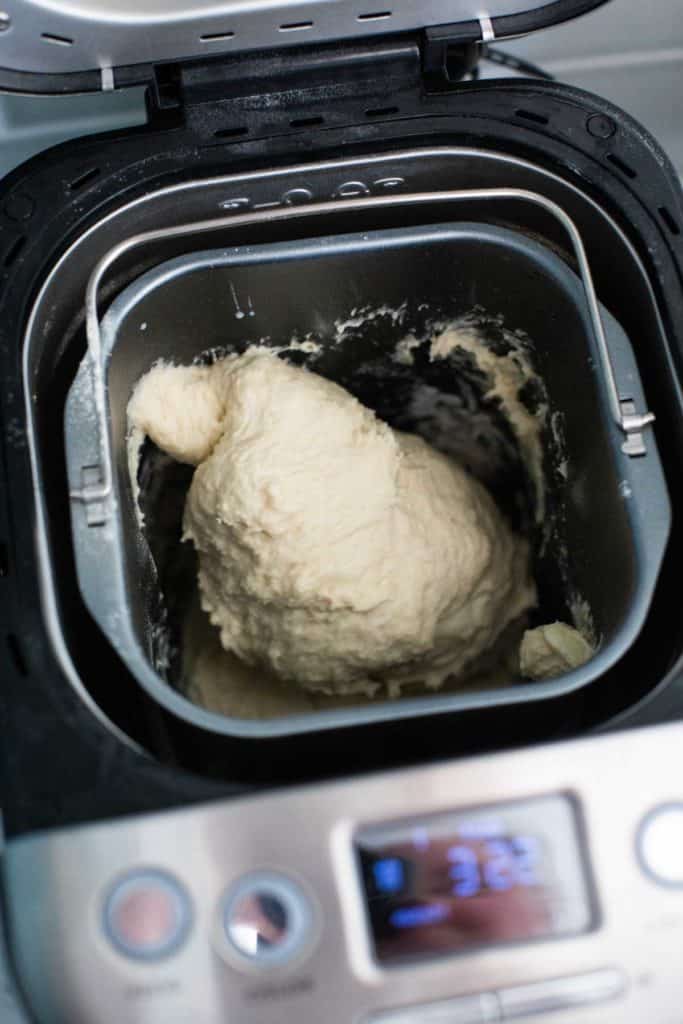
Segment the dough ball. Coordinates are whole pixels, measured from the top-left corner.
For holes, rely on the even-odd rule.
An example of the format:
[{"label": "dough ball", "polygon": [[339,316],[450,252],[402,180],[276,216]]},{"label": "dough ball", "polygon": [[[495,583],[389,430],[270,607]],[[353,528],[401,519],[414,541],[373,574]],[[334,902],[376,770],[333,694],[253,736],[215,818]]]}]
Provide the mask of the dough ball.
[{"label": "dough ball", "polygon": [[224,411],[223,399],[218,385],[219,377],[211,366],[176,366],[158,362],[138,383],[129,402],[127,411],[130,431],[141,431],[152,439],[157,446],[180,462],[197,465],[207,457],[221,434]]},{"label": "dough ball", "polygon": [[555,678],[586,663],[594,655],[594,650],[578,630],[559,621],[524,632],[520,649],[520,672],[526,679],[539,680]]},{"label": "dough ball", "polygon": [[195,472],[185,508],[184,529],[198,551],[200,603],[219,630],[223,647],[243,660],[312,691],[339,694],[376,691],[384,685],[391,694],[414,680],[437,687],[451,674],[457,675],[494,643],[505,628],[536,602],[526,542],[513,534],[486,490],[458,466],[415,436],[394,432],[341,387],[315,374],[287,364],[261,349],[212,367],[223,408],[222,435]]}]

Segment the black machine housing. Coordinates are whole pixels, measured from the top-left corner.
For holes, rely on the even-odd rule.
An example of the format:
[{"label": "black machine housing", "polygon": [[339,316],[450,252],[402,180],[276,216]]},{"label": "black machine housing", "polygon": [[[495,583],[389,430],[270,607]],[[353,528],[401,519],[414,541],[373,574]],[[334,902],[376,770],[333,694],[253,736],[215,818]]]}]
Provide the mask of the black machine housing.
[{"label": "black machine housing", "polygon": [[[680,382],[683,356],[683,196],[674,170],[656,142],[626,114],[596,96],[552,82],[514,79],[484,82],[459,80],[479,37],[477,23],[410,33],[115,71],[116,86],[146,82],[149,118],[146,126],[65,143],[16,168],[0,185],[0,391],[2,430],[0,506],[0,599],[2,742],[0,746],[1,796],[7,835],[168,807],[311,778],[312,762],[318,778],[525,744],[606,727],[667,720],[683,711],[683,639],[678,584],[683,436]],[[35,496],[26,431],[23,342],[33,302],[47,273],[73,241],[113,210],[164,185],[225,175],[410,149],[456,146],[510,154],[550,171],[598,203],[618,225],[645,266],[655,308],[628,286],[600,237],[586,239],[601,302],[629,329],[650,404],[657,414],[656,433],[673,505],[674,523],[667,560],[647,625],[628,658],[587,690],[550,702],[443,717],[420,725],[400,721],[303,737],[255,741],[204,735],[161,709],[137,686],[89,617],[79,595],[71,547],[62,424],[64,397],[85,349],[82,294],[66,295],[54,317],[65,329],[46,331],[40,356],[30,369],[55,573],[60,581],[60,609],[71,654],[93,700],[132,744],[107,727],[66,677],[46,630],[35,534]],[[2,72],[1,87],[54,92],[97,88],[97,72],[42,78]],[[576,2],[547,5],[570,17],[597,4]],[[647,321],[660,316],[666,343],[655,343]],[[535,25],[510,24],[508,35],[542,26],[543,12]]]}]

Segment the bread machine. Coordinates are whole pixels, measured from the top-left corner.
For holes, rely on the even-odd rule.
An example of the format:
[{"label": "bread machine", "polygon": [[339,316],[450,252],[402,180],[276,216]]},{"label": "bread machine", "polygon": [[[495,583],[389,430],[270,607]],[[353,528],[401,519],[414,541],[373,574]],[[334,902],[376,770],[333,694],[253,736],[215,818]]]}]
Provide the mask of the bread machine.
[{"label": "bread machine", "polygon": [[[681,993],[676,951],[683,928],[683,799],[676,769],[683,706],[678,578],[682,413],[680,382],[683,323],[683,195],[668,158],[643,128],[611,104],[574,88],[535,79],[476,81],[481,47],[577,17],[600,4],[594,0],[436,0],[428,4],[253,0],[247,3],[5,0],[0,18],[0,89],[53,94],[146,86],[149,118],[146,126],[65,143],[16,168],[0,185],[0,363],[3,435],[0,588],[3,639],[1,776],[5,839],[2,868],[8,982],[0,997],[2,1021],[64,1024],[310,1021],[458,1024],[511,1020],[676,1021]],[[461,315],[469,306],[511,304],[505,320],[534,336],[578,471],[567,496],[570,569],[588,583],[605,642],[592,669],[551,684],[477,696],[445,695],[258,725],[194,710],[163,673],[146,621],[145,556],[131,539],[117,436],[127,387],[164,349],[173,322],[180,351],[201,351],[220,310],[230,338],[334,324],[354,307],[402,303],[402,281],[435,304]],[[380,352],[385,321],[352,340],[344,381],[352,387],[360,341]],[[276,328],[258,295],[278,294]],[[468,274],[447,283],[461,253]]]}]

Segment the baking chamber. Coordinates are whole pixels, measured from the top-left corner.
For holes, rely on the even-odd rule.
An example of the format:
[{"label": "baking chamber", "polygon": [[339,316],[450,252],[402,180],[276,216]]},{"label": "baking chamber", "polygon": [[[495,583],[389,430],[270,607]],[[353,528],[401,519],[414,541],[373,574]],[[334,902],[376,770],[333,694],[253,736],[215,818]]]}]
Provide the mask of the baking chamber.
[{"label": "baking chamber", "polygon": [[[470,205],[491,220],[389,228],[202,250],[205,238],[240,226],[219,221],[135,236],[105,258],[92,277],[89,292],[89,352],[79,369],[66,404],[66,444],[77,564],[82,595],[104,634],[144,689],[171,712],[198,727],[233,736],[266,737],[552,698],[587,685],[619,661],[639,634],[650,605],[670,527],[669,501],[649,419],[637,420],[646,403],[631,345],[621,324],[595,299],[592,275],[578,230],[562,210],[535,193],[495,190],[387,201],[359,203],[358,215],[414,219],[431,205]],[[182,672],[183,625],[196,581],[192,549],[180,543],[182,508],[192,472],[146,448],[138,475],[140,497],[131,490],[126,407],[136,381],[160,359],[186,365],[199,358],[240,352],[259,342],[343,385],[393,426],[417,432],[472,466],[519,529],[531,536],[540,597],[536,621],[568,620],[592,632],[598,649],[588,664],[552,681],[528,684],[513,675],[505,685],[423,695],[286,715],[264,721],[218,714],[187,700]],[[536,371],[520,396],[530,411],[544,412],[542,438],[543,495],[487,377],[467,351],[457,348],[443,359],[430,356],[430,340],[452,324],[469,325],[494,355],[518,352]],[[152,247],[155,264],[132,280],[97,319],[97,290],[123,257],[139,257]],[[523,219],[543,216],[568,235],[565,259]],[[280,227],[309,230],[316,218],[289,210]],[[500,207],[516,208],[522,223],[515,230],[498,224]],[[188,252],[158,263],[158,254],[180,242]],[[264,218],[242,218],[244,230],[260,226]],[[398,354],[405,338],[415,339],[406,359]],[[327,203],[319,214],[335,216],[335,204]]]}]

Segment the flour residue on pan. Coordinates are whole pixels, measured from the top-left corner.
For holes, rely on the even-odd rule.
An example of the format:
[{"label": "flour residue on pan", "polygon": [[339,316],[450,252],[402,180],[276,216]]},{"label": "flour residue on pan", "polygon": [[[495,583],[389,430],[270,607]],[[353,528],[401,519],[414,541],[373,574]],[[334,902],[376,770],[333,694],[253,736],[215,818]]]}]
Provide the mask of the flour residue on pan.
[{"label": "flour residue on pan", "polygon": [[[484,381],[484,386],[450,394],[433,385],[417,382],[411,401],[411,413],[415,418],[418,432],[438,448],[466,463],[476,475],[488,482],[503,467],[499,464],[512,456],[512,444],[518,448],[534,490],[535,521],[542,524],[545,512],[545,484],[542,435],[548,416],[548,402],[544,384],[533,367],[530,342],[523,334],[506,329],[501,320],[476,310],[466,316],[449,322],[430,323],[421,338],[411,334],[400,339],[395,346],[393,358],[398,365],[415,366],[418,351],[427,344],[431,362],[452,361],[454,365],[467,356]],[[500,406],[512,436],[495,425],[490,409],[493,404]],[[469,438],[468,446],[463,448],[463,438]],[[534,395],[532,408],[527,397]]]},{"label": "flour residue on pan", "polygon": [[[520,337],[508,331],[503,331],[503,339],[509,346],[509,351],[498,355],[486,343],[483,335],[477,327],[476,318],[472,317],[456,322],[434,337],[430,346],[430,356],[432,360],[446,359],[459,350],[471,354],[477,365],[489,380],[489,386],[484,395],[485,399],[499,401],[513,431],[535,490],[536,522],[542,523],[545,511],[545,486],[541,437],[548,409],[544,386],[533,369],[528,354]],[[532,413],[521,396],[531,382],[543,393],[544,398]]]},{"label": "flour residue on pan", "polygon": [[146,440],[146,433],[138,426],[133,424],[129,428],[127,439],[127,460],[134,512],[140,529],[144,528],[144,514],[141,508],[140,496],[139,470],[143,447]]},{"label": "flour residue on pan", "polygon": [[374,307],[358,307],[351,310],[348,318],[335,321],[333,343],[338,345],[343,343],[350,335],[362,328],[366,328],[373,321],[385,319],[395,325],[402,323],[407,315],[407,303],[395,308],[385,305]]},{"label": "flour residue on pan", "polygon": [[576,628],[594,649],[599,645],[600,639],[596,632],[594,619],[592,611],[586,599],[575,591],[571,591],[569,598],[569,606],[571,613],[572,619]]}]

